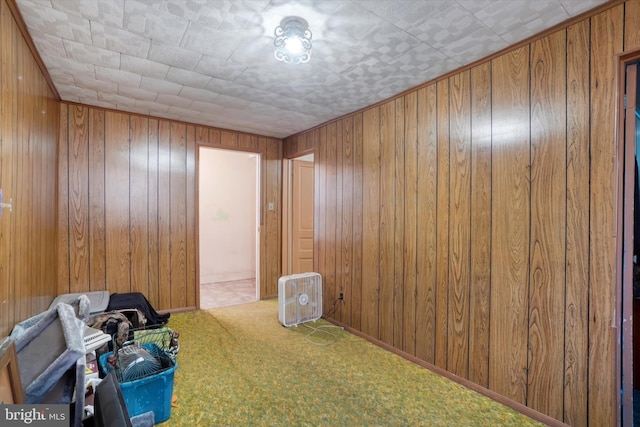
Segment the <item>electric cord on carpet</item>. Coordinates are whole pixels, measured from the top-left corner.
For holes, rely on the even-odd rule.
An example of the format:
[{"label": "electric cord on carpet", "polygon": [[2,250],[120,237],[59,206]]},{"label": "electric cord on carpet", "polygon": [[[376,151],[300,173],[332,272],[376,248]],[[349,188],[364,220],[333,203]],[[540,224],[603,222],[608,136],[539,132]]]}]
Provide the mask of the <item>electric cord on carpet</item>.
[{"label": "electric cord on carpet", "polygon": [[[325,330],[326,329],[333,328],[340,329],[344,330],[344,328],[339,326],[333,325],[323,325],[316,327],[311,326],[306,323],[301,324],[311,330],[311,332],[305,336],[305,339],[311,343],[318,346],[327,346],[332,344],[337,341],[338,337],[334,334]],[[315,334],[319,333],[323,333],[331,337],[331,341],[325,342],[314,341],[311,337]],[[337,304],[341,299],[340,297],[333,302],[332,307],[327,313],[321,316],[321,317],[325,319],[329,316],[333,315],[337,308]]]},{"label": "electric cord on carpet", "polygon": [[[317,327],[311,326],[307,323],[303,323],[303,327],[304,326],[312,330],[304,338],[311,343],[318,346],[327,346],[333,344],[337,341],[338,337],[334,334],[324,329],[334,328],[343,330],[344,328],[334,325],[322,325]],[[319,333],[325,334],[331,337],[329,341],[325,342],[321,342],[315,341],[311,338],[313,335]]]}]

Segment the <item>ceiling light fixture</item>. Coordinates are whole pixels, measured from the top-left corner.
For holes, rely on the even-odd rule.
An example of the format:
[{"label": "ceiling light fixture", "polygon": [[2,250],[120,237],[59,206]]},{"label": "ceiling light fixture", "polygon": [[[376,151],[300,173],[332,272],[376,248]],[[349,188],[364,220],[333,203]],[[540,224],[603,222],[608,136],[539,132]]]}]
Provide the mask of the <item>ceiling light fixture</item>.
[{"label": "ceiling light fixture", "polygon": [[312,43],[311,42],[312,34],[306,21],[298,17],[290,16],[283,19],[280,24],[274,31],[276,37],[274,42],[275,50],[275,58],[286,63],[306,63],[310,61]]}]

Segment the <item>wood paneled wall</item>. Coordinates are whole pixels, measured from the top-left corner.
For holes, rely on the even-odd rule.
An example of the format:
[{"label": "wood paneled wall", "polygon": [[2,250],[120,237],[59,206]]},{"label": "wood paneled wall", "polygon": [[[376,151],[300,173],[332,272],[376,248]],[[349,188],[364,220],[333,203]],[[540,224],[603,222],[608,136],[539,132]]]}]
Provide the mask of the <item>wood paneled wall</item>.
[{"label": "wood paneled wall", "polygon": [[14,324],[46,309],[57,294],[56,279],[57,264],[56,251],[56,152],[58,117],[58,104],[30,51],[6,2],[0,0],[0,187],[3,191],[3,202],[8,203],[12,198],[12,210],[0,209],[0,339],[9,333]]},{"label": "wood paneled wall", "polygon": [[[614,316],[616,153],[615,133],[616,53],[640,48],[640,0],[630,0],[493,58],[385,102],[284,140],[284,157],[312,150],[316,152],[316,270],[324,276],[325,312],[338,303],[335,319],[387,344],[556,419],[576,426],[616,424],[615,321]],[[336,302],[339,292],[344,292],[344,303]]]},{"label": "wood paneled wall", "polygon": [[78,105],[62,103],[60,116],[59,191],[59,247],[58,293],[106,290],[110,292],[142,292],[158,310],[196,307],[198,279],[197,269],[196,180],[197,149],[200,145],[261,153],[262,219],[260,242],[260,284],[262,297],[277,295],[280,260],[280,210],[266,210],[269,201],[280,207],[282,145],[280,140]]}]

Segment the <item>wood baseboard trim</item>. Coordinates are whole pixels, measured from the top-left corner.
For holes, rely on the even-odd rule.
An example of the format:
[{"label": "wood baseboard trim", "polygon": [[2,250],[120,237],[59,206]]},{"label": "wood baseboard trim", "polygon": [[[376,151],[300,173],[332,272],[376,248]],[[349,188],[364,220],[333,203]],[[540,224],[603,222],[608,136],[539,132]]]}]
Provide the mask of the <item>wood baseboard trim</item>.
[{"label": "wood baseboard trim", "polygon": [[343,328],[347,331],[372,343],[405,359],[453,381],[463,386],[479,393],[520,413],[549,426],[556,427],[567,427],[569,425],[517,402],[495,392],[445,370],[441,368],[391,346],[390,345],[375,338],[369,336],[349,326],[330,318],[324,318],[328,321]]}]

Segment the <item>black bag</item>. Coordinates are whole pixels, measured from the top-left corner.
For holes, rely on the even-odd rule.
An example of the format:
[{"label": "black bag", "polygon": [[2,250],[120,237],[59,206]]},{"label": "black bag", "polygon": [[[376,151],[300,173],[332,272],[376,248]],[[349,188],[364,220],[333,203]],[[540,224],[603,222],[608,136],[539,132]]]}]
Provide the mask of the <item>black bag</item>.
[{"label": "black bag", "polygon": [[168,321],[170,317],[170,313],[162,314],[158,314],[146,298],[142,293],[115,293],[110,296],[109,302],[106,311],[111,311],[132,309],[136,309],[143,313],[146,318],[146,326],[152,326],[165,325]]}]

